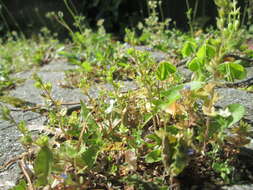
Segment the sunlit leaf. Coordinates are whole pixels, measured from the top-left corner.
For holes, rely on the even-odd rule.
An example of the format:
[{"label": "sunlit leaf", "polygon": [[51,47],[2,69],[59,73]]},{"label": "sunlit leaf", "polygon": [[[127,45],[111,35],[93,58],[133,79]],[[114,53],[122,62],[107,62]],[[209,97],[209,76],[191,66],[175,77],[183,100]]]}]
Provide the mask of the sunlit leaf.
[{"label": "sunlit leaf", "polygon": [[245,68],[241,65],[233,62],[228,62],[221,64],[218,66],[218,70],[225,76],[227,80],[231,80],[233,81],[235,79],[243,79],[245,78],[247,73],[246,72]]},{"label": "sunlit leaf", "polygon": [[182,110],[179,104],[172,104],[174,103],[182,97],[182,90],[197,90],[204,86],[205,82],[196,81],[192,81],[192,82],[187,83],[173,87],[166,91],[161,92],[162,96],[166,98],[162,103],[160,103],[159,107],[163,109],[168,111],[168,113],[175,114],[176,110]]},{"label": "sunlit leaf", "polygon": [[176,67],[172,64],[167,62],[164,62],[160,63],[160,64],[157,70],[157,76],[159,80],[166,80],[168,78],[169,74],[175,73],[176,71]]},{"label": "sunlit leaf", "polygon": [[210,58],[214,57],[216,52],[214,47],[210,45],[205,43],[205,44],[202,45],[198,51],[196,55],[197,55],[197,59],[198,58],[203,61],[203,60],[208,59],[212,59]]},{"label": "sunlit leaf", "polygon": [[90,72],[92,71],[92,67],[90,63],[88,62],[83,62],[82,64],[82,68],[85,70],[83,71]]},{"label": "sunlit leaf", "polygon": [[193,42],[189,41],[187,41],[184,45],[181,52],[183,56],[183,57],[187,57],[191,55],[191,54],[195,52],[196,48],[197,45]]},{"label": "sunlit leaf", "polygon": [[201,70],[201,69],[203,66],[201,62],[202,61],[197,58],[194,58],[194,59],[188,62],[187,61],[187,66],[191,71],[195,72]]},{"label": "sunlit leaf", "polygon": [[232,117],[232,121],[230,122],[229,126],[231,126],[240,120],[244,116],[245,112],[245,107],[243,105],[239,104],[232,104],[228,106],[228,108],[230,112]]},{"label": "sunlit leaf", "polygon": [[27,186],[25,181],[24,180],[20,180],[18,184],[14,187],[9,190],[26,190],[27,188],[26,189]]},{"label": "sunlit leaf", "polygon": [[154,133],[147,135],[146,138],[150,139],[156,142],[157,145],[161,145],[162,141],[162,140],[159,136]]},{"label": "sunlit leaf", "polygon": [[181,93],[179,92],[183,89],[183,85],[178,85],[180,86],[173,87],[166,91],[161,92],[161,93],[165,98],[166,96],[166,102],[164,103],[169,104],[170,104],[181,98]]}]

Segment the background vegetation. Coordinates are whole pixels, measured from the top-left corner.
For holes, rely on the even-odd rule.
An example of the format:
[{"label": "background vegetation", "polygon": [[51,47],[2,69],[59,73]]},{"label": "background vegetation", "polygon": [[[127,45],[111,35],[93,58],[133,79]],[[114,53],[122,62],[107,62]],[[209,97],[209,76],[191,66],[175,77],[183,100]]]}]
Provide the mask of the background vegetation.
[{"label": "background vegetation", "polygon": [[[0,0],[1,8],[1,12],[0,16],[1,22],[0,28],[3,34],[7,31],[14,30],[25,32],[29,36],[33,30],[33,32],[39,31],[42,27],[46,27],[53,31],[58,33],[63,36],[66,35],[66,31],[58,24],[56,24],[54,20],[46,18],[47,13],[53,11],[57,12],[60,11],[64,13],[64,18],[68,24],[72,23],[73,19],[65,5],[68,3],[70,7],[74,10],[76,14],[81,14],[87,18],[86,20],[92,28],[100,18],[105,20],[104,25],[107,31],[123,35],[125,27],[133,27],[149,15],[150,11],[147,5],[147,0],[65,0],[25,0],[21,1],[17,0]],[[157,7],[159,14],[159,19],[162,20],[166,18],[171,18],[175,25],[180,28],[185,30],[189,28],[187,24],[187,11],[190,7],[193,13],[195,25],[207,27],[205,26],[215,25],[215,21],[217,14],[217,10],[214,1],[210,0],[162,0],[160,6]],[[238,1],[243,17],[243,24],[247,24],[251,21],[252,9],[252,0],[240,0]]]}]

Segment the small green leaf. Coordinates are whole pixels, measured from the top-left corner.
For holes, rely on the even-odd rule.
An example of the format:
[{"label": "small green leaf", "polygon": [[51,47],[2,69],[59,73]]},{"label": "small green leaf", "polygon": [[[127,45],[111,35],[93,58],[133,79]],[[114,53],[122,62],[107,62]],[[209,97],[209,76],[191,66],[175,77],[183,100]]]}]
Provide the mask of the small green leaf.
[{"label": "small green leaf", "polygon": [[43,88],[42,87],[42,84],[39,82],[37,80],[34,84],[35,87],[39,89]]},{"label": "small green leaf", "polygon": [[243,66],[239,64],[232,62],[225,62],[227,63],[220,64],[217,69],[224,75],[225,75],[226,79],[229,80],[241,79],[245,78],[247,73]]},{"label": "small green leaf", "polygon": [[162,139],[154,133],[147,135],[146,138],[151,139],[149,140],[155,141],[157,145],[161,145],[162,143]]},{"label": "small green leaf", "polygon": [[209,59],[213,58],[216,54],[216,50],[214,46],[207,44],[206,47],[206,54]]},{"label": "small green leaf", "polygon": [[178,100],[182,97],[182,93],[181,92],[183,89],[188,90],[197,90],[201,88],[206,83],[204,82],[197,81],[194,81],[187,83],[173,87],[166,91],[161,92],[162,97],[166,98],[164,99],[166,100],[162,101],[157,104],[159,109],[163,109],[167,107],[171,104]]},{"label": "small green leaf", "polygon": [[79,156],[78,152],[79,153],[76,147],[75,147],[68,141],[65,142],[65,143],[61,145],[61,149],[60,149],[63,154],[66,156],[64,157],[75,158]]},{"label": "small green leaf", "polygon": [[142,34],[139,39],[141,42],[147,42],[151,37],[151,33],[146,32]]},{"label": "small green leaf", "polygon": [[194,59],[188,62],[187,61],[187,66],[191,71],[195,72],[201,70],[202,66],[203,68],[203,63],[202,65],[201,60],[198,59],[200,58],[194,58]]},{"label": "small green leaf", "polygon": [[52,88],[52,84],[50,83],[45,83],[44,86],[47,91],[51,92]]},{"label": "small green leaf", "polygon": [[122,62],[118,62],[117,64],[118,66],[125,67],[125,68],[130,66],[129,65],[129,64]]},{"label": "small green leaf", "polygon": [[85,70],[83,71],[90,72],[92,71],[92,67],[90,63],[88,62],[83,62],[82,64],[82,68]]},{"label": "small green leaf", "polygon": [[196,48],[197,45],[193,42],[189,41],[187,41],[184,45],[181,52],[184,58],[189,56],[193,53],[195,52]]},{"label": "small green leaf", "polygon": [[80,117],[81,115],[81,120],[87,120],[87,118],[88,118],[91,111],[89,109],[85,104],[83,101],[80,102],[81,106],[81,110]]},{"label": "small green leaf", "polygon": [[210,59],[215,56],[215,54],[216,52],[214,47],[210,45],[205,43],[205,44],[202,45],[198,51],[197,54],[196,54],[199,59],[203,61],[206,59]]},{"label": "small green leaf", "polygon": [[172,157],[174,161],[173,162],[171,165],[171,174],[174,176],[176,176],[181,173],[188,164],[189,163],[189,159],[187,153],[186,153],[188,148],[185,142],[184,142],[181,138],[175,147],[175,151]]},{"label": "small green leaf", "polygon": [[240,104],[232,104],[228,106],[228,108],[230,112],[232,117],[232,121],[230,122],[229,127],[231,126],[240,120],[244,116],[245,112],[245,107]]},{"label": "small green leaf", "polygon": [[17,185],[10,189],[11,190],[26,190],[27,188],[26,189],[27,186],[25,180],[23,180],[19,181],[19,183]]},{"label": "small green leaf", "polygon": [[90,169],[95,163],[100,149],[99,146],[93,145],[95,146],[92,146],[87,149],[86,150],[82,155],[82,159],[86,166],[87,165]]},{"label": "small green leaf", "polygon": [[35,142],[38,146],[43,147],[48,145],[48,138],[50,137],[43,135],[42,135],[35,141],[37,142]]},{"label": "small green leaf", "polygon": [[166,105],[170,104],[181,98],[181,93],[179,92],[183,89],[183,85],[179,85],[174,87],[173,87],[166,91],[164,91],[161,93],[163,97],[167,98],[166,99],[165,104],[166,102]]},{"label": "small green leaf", "polygon": [[6,106],[4,106],[0,105],[1,110],[0,108],[1,114],[1,119],[7,121],[12,121],[12,118],[10,113],[10,109]]},{"label": "small green leaf", "polygon": [[147,163],[151,163],[158,162],[162,160],[161,154],[161,150],[159,149],[155,149],[157,150],[154,150],[148,153],[145,157],[146,164]]},{"label": "small green leaf", "polygon": [[43,146],[38,153],[36,158],[34,162],[34,170],[37,177],[37,179],[36,184],[39,186],[43,186],[48,184],[48,175],[50,174],[53,160],[53,155],[51,151],[48,147],[49,146]]},{"label": "small green leaf", "polygon": [[157,70],[157,76],[159,80],[166,80],[169,75],[170,74],[175,73],[177,69],[176,68],[173,64],[167,62],[164,62],[160,63],[160,64]]},{"label": "small green leaf", "polygon": [[25,121],[21,121],[18,125],[19,126],[17,126],[20,132],[24,135],[28,133],[28,127],[27,129]]}]

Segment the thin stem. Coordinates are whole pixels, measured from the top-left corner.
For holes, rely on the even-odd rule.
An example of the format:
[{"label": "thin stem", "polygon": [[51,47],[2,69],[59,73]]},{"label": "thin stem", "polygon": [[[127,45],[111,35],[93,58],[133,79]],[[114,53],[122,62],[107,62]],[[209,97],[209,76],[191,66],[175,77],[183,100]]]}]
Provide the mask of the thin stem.
[{"label": "thin stem", "polygon": [[30,177],[28,173],[25,168],[25,164],[24,159],[21,159],[19,162],[20,167],[27,180],[28,184],[28,190],[34,190],[34,188]]},{"label": "thin stem", "polygon": [[199,4],[199,0],[196,0],[193,14],[193,21],[191,22],[195,22],[196,17]]},{"label": "thin stem", "polygon": [[74,19],[75,18],[75,14],[74,13],[70,7],[67,1],[68,0],[64,0],[64,3],[67,9],[73,18]]},{"label": "thin stem", "polygon": [[159,1],[158,3],[161,15],[162,22],[164,22],[165,21],[164,14],[162,7],[162,2]]},{"label": "thin stem", "polygon": [[6,6],[3,2],[4,1],[0,0],[1,4],[4,8],[11,19],[12,20],[14,24],[20,32],[23,39],[25,39],[25,36],[19,25],[16,20],[10,12]]}]

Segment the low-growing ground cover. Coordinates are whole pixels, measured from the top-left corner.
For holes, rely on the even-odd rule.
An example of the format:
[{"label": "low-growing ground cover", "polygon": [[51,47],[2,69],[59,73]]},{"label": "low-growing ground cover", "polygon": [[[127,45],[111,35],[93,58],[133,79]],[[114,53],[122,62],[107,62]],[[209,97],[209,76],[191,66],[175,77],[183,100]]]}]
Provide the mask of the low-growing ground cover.
[{"label": "low-growing ground cover", "polygon": [[[236,1],[228,1],[216,0],[220,15],[217,19],[217,30],[207,33],[200,31],[184,34],[178,31],[165,29],[169,22],[158,23],[158,17],[155,11],[157,5],[151,0],[151,15],[139,28],[142,32],[141,36],[136,35],[134,30],[127,29],[125,40],[131,46],[112,40],[111,36],[104,31],[102,20],[98,24],[96,32],[81,25],[83,17],[76,17],[77,32],[70,31],[73,42],[66,48],[60,48],[53,39],[47,41],[39,40],[38,45],[31,41],[12,40],[4,43],[2,49],[6,49],[12,53],[10,58],[4,57],[10,53],[3,52],[4,66],[11,65],[3,70],[4,81],[12,82],[2,84],[2,89],[10,87],[13,82],[9,79],[10,73],[16,71],[24,65],[48,64],[56,55],[64,58],[70,63],[79,67],[66,72],[66,84],[60,84],[65,88],[80,88],[87,97],[86,102],[64,102],[52,96],[52,83],[44,82],[38,74],[33,75],[36,87],[41,91],[41,95],[45,100],[43,105],[30,105],[26,102],[16,105],[25,111],[30,110],[44,115],[49,119],[39,134],[35,135],[29,131],[25,122],[17,122],[13,119],[11,110],[6,107],[2,106],[2,118],[16,124],[23,135],[21,141],[27,151],[20,160],[20,164],[24,177],[13,189],[176,189],[189,189],[195,185],[206,185],[206,188],[214,189],[221,185],[253,180],[247,172],[252,168],[241,169],[243,164],[238,158],[242,146],[248,144],[252,136],[251,125],[242,120],[246,110],[241,104],[231,104],[224,108],[215,105],[220,98],[217,89],[222,87],[236,85],[235,80],[243,80],[246,76],[246,67],[252,64],[252,51],[247,45],[244,36],[245,31],[240,28],[240,16]],[[165,52],[168,56],[162,60],[157,60],[150,54],[151,50],[159,50]],[[134,90],[124,90],[123,84],[126,81],[134,83],[136,87]],[[98,95],[94,97],[90,91],[95,86],[99,91]],[[187,68],[191,75],[187,77],[182,73],[181,68]],[[135,45],[145,45],[145,52],[134,48]],[[58,14],[56,19],[64,24],[62,16]],[[74,108],[63,107],[75,104]],[[6,93],[0,100],[6,100]],[[243,81],[248,87],[250,83]]]},{"label": "low-growing ground cover", "polygon": [[57,54],[55,52],[60,49],[61,46],[58,40],[54,39],[53,35],[47,30],[43,29],[40,35],[36,37],[30,39],[26,39],[25,37],[20,36],[15,32],[8,34],[5,38],[1,39],[0,44],[0,69],[1,67],[0,74],[0,91],[7,90],[13,88],[18,83],[23,81],[18,81],[13,77],[10,76],[11,74],[23,71],[32,69],[32,68],[37,66],[41,66],[48,63],[53,59],[57,58]]}]

